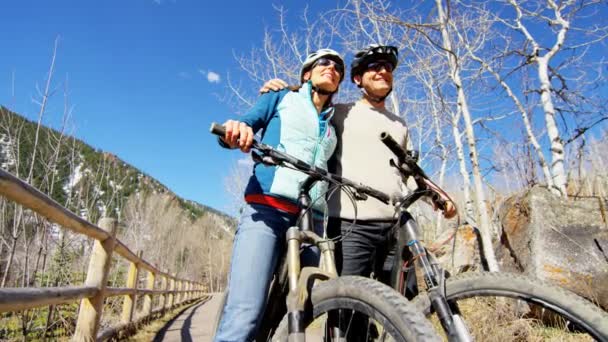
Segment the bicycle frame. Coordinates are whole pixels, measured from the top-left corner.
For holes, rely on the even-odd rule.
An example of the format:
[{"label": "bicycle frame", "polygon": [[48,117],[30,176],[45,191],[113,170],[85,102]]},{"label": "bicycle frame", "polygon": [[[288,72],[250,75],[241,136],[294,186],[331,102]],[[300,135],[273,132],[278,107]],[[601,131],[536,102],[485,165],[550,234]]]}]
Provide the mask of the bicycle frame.
[{"label": "bicycle frame", "polygon": [[[330,240],[323,239],[316,234],[313,229],[313,220],[311,208],[311,199],[308,193],[312,187],[320,178],[310,177],[301,185],[298,199],[299,213],[298,226],[290,227],[286,233],[287,247],[284,260],[277,267],[275,274],[275,280],[269,292],[268,307],[263,319],[264,323],[277,322],[282,318],[283,311],[279,307],[283,298],[287,307],[289,341],[305,341],[304,326],[307,318],[305,308],[309,298],[311,288],[315,280],[326,280],[337,277],[337,272],[334,253],[336,244]],[[320,249],[320,260],[319,267],[301,267],[300,252],[303,243],[315,244]],[[261,337],[267,338],[272,326],[265,326],[260,330]]]},{"label": "bicycle frame", "polygon": [[[424,246],[418,239],[419,233],[419,228],[417,222],[405,209],[401,209],[399,221],[399,233],[398,244],[408,248],[410,253],[416,261],[416,266],[422,268],[424,280],[432,306],[436,313],[442,326],[448,337],[449,341],[473,341],[461,318],[458,306],[454,303],[449,302],[444,295],[444,288],[443,290],[444,278],[443,269],[436,263],[431,262]],[[395,207],[401,207],[399,203]]]},{"label": "bicycle frame", "polygon": [[[449,303],[443,293],[444,276],[443,271],[438,265],[430,262],[424,246],[418,239],[418,226],[415,220],[405,209],[424,195],[424,191],[418,191],[411,195],[394,202],[395,208],[400,211],[399,219],[400,231],[405,234],[405,243],[416,262],[423,271],[425,282],[433,308],[437,313],[438,318],[450,341],[471,341],[470,335],[460,316],[459,310],[455,303]],[[395,168],[404,176],[412,176],[420,189],[425,190],[429,188],[424,180],[430,180],[423,170],[417,164],[419,154],[415,151],[405,151],[388,133],[384,132],[380,134],[380,139],[397,158],[397,162],[390,160],[390,165]],[[441,208],[445,208],[445,201],[435,196],[435,202]]]},{"label": "bicycle frame", "polygon": [[[310,290],[316,280],[327,280],[337,277],[337,273],[334,254],[335,246],[333,241],[320,238],[313,230],[313,221],[311,209],[311,199],[308,193],[317,181],[326,181],[332,184],[349,187],[356,190],[354,195],[357,200],[364,200],[371,196],[387,204],[391,203],[391,197],[385,193],[330,173],[323,169],[309,165],[300,160],[254,140],[252,146],[254,150],[259,151],[263,155],[253,154],[254,160],[269,165],[282,165],[287,164],[309,176],[299,189],[298,204],[300,209],[299,226],[289,228],[286,233],[287,247],[285,260],[277,268],[278,273],[275,272],[275,280],[269,292],[268,306],[271,308],[264,315],[264,323],[276,321],[272,315],[277,313],[271,303],[276,296],[272,295],[278,293],[280,298],[284,297],[286,283],[289,291],[286,296],[289,341],[305,341],[304,324],[308,318],[304,315],[311,312],[305,310],[310,297]],[[301,267],[300,260],[300,250],[303,243],[310,243],[316,245],[320,251],[320,267]],[[402,157],[413,156],[405,154],[388,134],[382,134],[388,138],[383,140],[394,152],[403,154]],[[225,131],[220,125],[213,123],[211,127],[211,132],[221,137],[225,136]],[[269,331],[272,327],[263,327],[258,335],[258,339],[266,340]],[[270,315],[270,319],[266,319]]]}]

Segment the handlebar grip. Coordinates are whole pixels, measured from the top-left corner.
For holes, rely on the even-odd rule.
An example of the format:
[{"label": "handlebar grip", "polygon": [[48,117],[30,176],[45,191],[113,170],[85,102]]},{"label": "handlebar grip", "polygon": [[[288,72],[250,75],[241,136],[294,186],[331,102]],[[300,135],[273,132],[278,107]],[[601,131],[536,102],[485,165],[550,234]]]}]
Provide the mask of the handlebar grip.
[{"label": "handlebar grip", "polygon": [[404,149],[396,142],[388,132],[382,132],[380,135],[380,139],[397,157],[400,162],[403,162],[406,158],[406,153]]},{"label": "handlebar grip", "polygon": [[221,125],[217,123],[213,122],[210,127],[210,132],[221,137],[224,137],[226,133],[224,126]]}]

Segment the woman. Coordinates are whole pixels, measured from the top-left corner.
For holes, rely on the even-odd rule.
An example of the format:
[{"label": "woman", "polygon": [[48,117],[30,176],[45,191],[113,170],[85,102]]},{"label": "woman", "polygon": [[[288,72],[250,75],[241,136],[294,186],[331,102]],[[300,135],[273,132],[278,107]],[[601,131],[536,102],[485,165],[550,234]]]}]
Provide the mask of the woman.
[{"label": "woman", "polygon": [[[254,339],[265,306],[266,296],[279,255],[285,242],[285,231],[294,225],[298,215],[297,200],[299,186],[307,176],[292,169],[266,166],[259,163],[255,166],[245,192],[245,200],[247,204],[236,232],[228,283],[228,294],[220,323],[214,341],[250,341]],[[250,111],[239,121],[230,120],[225,123],[226,135],[219,141],[224,147],[239,148],[244,152],[249,152],[255,132],[262,131],[262,142],[282,150],[289,154],[310,164],[327,169],[327,161],[333,153],[336,145],[335,130],[329,121],[334,111],[330,101],[344,77],[344,61],[338,53],[330,49],[321,49],[309,55],[303,64],[300,73],[301,85],[298,89],[286,90],[264,94]],[[315,209],[321,210],[325,208],[324,196],[327,184],[317,183],[310,193]]]}]

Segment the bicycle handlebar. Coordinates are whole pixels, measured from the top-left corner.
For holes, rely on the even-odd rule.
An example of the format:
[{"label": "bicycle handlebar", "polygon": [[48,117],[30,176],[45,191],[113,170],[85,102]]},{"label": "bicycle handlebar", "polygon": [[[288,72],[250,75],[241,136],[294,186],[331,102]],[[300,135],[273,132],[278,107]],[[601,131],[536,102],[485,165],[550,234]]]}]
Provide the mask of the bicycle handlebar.
[{"label": "bicycle handlebar", "polygon": [[[417,185],[420,190],[428,190],[433,192],[433,194],[429,196],[441,210],[445,210],[447,202],[438,195],[438,191],[444,193],[438,186],[433,183],[417,163],[417,157],[414,157],[412,153],[404,149],[394,140],[390,134],[386,132],[382,132],[380,135],[380,139],[395,155],[398,160],[398,164],[394,166],[399,170],[402,175],[407,176],[411,173],[415,180]],[[406,165],[407,169],[403,169],[402,165]],[[428,184],[427,181],[432,184],[433,185]]]},{"label": "bicycle handlebar", "polygon": [[223,137],[225,136],[226,130],[225,132],[225,127],[221,125],[214,122],[211,124],[210,131],[211,133],[218,136]]},{"label": "bicycle handlebar", "polygon": [[380,135],[380,139],[397,157],[400,163],[404,163],[407,155],[405,150],[399,146],[399,144],[394,140],[390,134],[386,132],[382,132]]},{"label": "bicycle handlebar", "polygon": [[[391,196],[367,186],[349,180],[328,172],[328,171],[318,167],[309,165],[309,164],[285,153],[278,151],[270,146],[259,142],[254,139],[251,148],[260,152],[263,156],[267,156],[278,162],[279,166],[282,163],[288,163],[300,171],[310,176],[326,181],[331,184],[336,183],[353,188],[360,197],[363,194],[376,198],[386,204],[391,203]],[[226,133],[225,129],[222,125],[215,123],[211,123],[210,132],[220,137],[224,137]]]}]

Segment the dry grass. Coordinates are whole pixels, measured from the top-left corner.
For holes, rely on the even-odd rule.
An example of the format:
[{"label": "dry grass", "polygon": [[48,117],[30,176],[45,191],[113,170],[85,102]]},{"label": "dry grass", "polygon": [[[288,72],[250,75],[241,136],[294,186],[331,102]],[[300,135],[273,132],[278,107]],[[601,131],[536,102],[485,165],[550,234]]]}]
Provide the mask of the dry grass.
[{"label": "dry grass", "polygon": [[[526,341],[594,341],[589,335],[571,332],[564,328],[563,323],[545,324],[538,318],[530,318],[530,311],[527,305],[508,299],[502,299],[498,302],[492,298],[473,298],[459,301],[459,307],[463,317],[471,333],[477,341],[497,342]],[[437,318],[433,316],[432,321],[438,330],[442,329]]]}]

